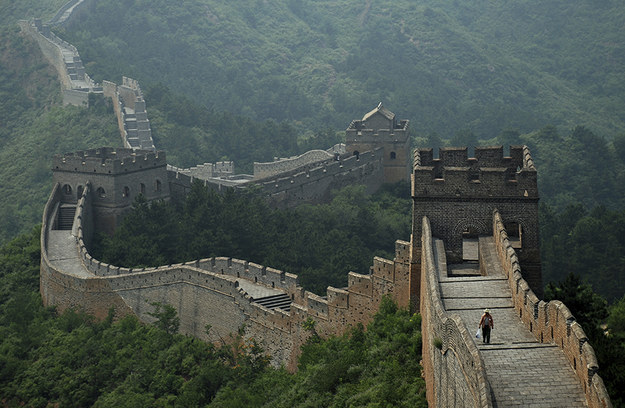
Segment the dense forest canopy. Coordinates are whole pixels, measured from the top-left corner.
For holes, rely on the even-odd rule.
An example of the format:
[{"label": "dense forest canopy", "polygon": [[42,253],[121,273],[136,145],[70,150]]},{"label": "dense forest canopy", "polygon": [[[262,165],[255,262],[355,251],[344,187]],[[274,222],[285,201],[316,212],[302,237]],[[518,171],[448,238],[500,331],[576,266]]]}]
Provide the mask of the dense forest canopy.
[{"label": "dense forest canopy", "polygon": [[420,318],[400,309],[386,298],[366,333],[361,325],[343,336],[323,341],[316,334],[312,325],[310,339],[303,348],[298,373],[294,375],[268,366],[269,359],[255,341],[234,333],[220,344],[210,344],[177,333],[177,320],[173,306],[155,304],[155,325],[144,325],[133,315],[113,323],[114,315],[98,323],[92,317],[72,310],[59,315],[51,308],[43,308],[38,290],[39,258],[39,230],[36,228],[0,247],[0,385],[3,406],[47,407],[52,405],[66,407],[240,407],[286,407],[369,406],[426,407],[420,361],[421,352]]},{"label": "dense forest canopy", "polygon": [[0,0],[0,26],[14,26],[20,19],[41,18],[45,21],[53,17],[63,4],[67,3],[67,0]]},{"label": "dense forest canopy", "polygon": [[381,100],[402,118],[410,118],[417,135],[434,131],[446,137],[466,127],[483,139],[491,138],[507,127],[526,132],[551,124],[565,130],[582,124],[609,138],[625,130],[624,98],[625,52],[623,25],[625,11],[620,1],[581,1],[572,3],[564,0],[499,2],[478,0],[462,1],[335,1],[291,0],[280,2],[245,0],[234,3],[197,0],[170,2],[163,0],[98,1],[83,18],[76,20],[61,34],[80,49],[87,68],[97,80],[118,79],[123,75],[139,79],[144,85],[156,80],[216,111],[230,111],[258,120],[290,121],[305,129],[318,130],[319,126],[341,129]]},{"label": "dense forest canopy", "polygon": [[351,271],[367,275],[375,255],[393,259],[396,239],[409,241],[410,237],[411,204],[407,182],[386,186],[371,197],[366,194],[364,186],[347,187],[336,194],[331,203],[320,205],[304,205],[288,210],[273,210],[262,200],[252,195],[229,192],[222,194],[207,190],[200,182],[196,182],[187,198],[179,202],[149,203],[140,198],[134,202],[133,209],[112,237],[102,234],[97,236],[92,251],[94,257],[110,264],[131,267],[147,267],[164,265],[218,256],[237,258],[276,268],[299,276],[299,283],[306,289],[325,297],[327,286],[347,287],[347,273]]}]

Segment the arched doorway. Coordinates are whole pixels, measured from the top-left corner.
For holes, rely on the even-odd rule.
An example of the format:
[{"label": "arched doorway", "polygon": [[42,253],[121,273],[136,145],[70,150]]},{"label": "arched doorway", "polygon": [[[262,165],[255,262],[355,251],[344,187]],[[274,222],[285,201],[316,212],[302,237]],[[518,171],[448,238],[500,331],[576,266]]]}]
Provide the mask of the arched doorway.
[{"label": "arched doorway", "polygon": [[474,226],[468,226],[463,229],[462,234],[462,256],[463,262],[477,262],[479,259],[479,249],[478,241],[479,233],[478,229]]}]

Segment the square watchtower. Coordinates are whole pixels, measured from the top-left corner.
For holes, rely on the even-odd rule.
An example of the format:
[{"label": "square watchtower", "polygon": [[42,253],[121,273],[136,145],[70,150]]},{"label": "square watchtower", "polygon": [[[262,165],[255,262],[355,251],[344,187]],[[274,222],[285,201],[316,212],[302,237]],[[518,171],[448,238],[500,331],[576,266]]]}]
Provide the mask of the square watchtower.
[{"label": "square watchtower", "polygon": [[[439,158],[434,158],[433,149],[417,149],[414,153],[412,181],[413,215],[413,239],[420,243],[422,219],[425,215],[429,218],[433,235],[444,241],[448,263],[460,263],[468,258],[463,252],[463,239],[483,235],[492,235],[492,219],[494,209],[499,210],[512,243],[516,250],[526,279],[535,293],[542,294],[538,225],[538,202],[537,173],[528,148],[524,146],[510,146],[510,156],[504,157],[502,146],[490,147],[476,147],[474,157],[468,157],[467,148],[440,148]],[[420,248],[413,248],[413,258],[420,262]]]},{"label": "square watchtower", "polygon": [[126,211],[130,209],[135,197],[141,193],[148,201],[169,199],[170,195],[166,165],[166,154],[162,151],[157,152],[124,148],[104,148],[81,151],[55,156],[53,162],[53,181],[58,182],[61,188],[61,204],[75,205],[80,198],[88,182],[92,187],[92,208],[96,230],[103,231],[111,234],[121,221]]},{"label": "square watchtower", "polygon": [[382,161],[385,183],[392,183],[404,180],[409,180],[410,174],[410,161],[408,120],[398,121],[394,113],[384,107],[379,103],[377,107],[363,116],[362,120],[353,120],[346,131],[346,151],[356,156],[366,151],[372,151],[382,146],[384,156]]}]

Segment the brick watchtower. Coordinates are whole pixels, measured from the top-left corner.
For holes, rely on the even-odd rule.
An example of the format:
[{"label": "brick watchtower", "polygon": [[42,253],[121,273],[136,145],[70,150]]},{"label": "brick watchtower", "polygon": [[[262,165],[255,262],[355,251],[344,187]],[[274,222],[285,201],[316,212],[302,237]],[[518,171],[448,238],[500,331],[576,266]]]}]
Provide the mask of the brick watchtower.
[{"label": "brick watchtower", "polygon": [[141,193],[148,201],[163,199],[169,199],[170,195],[166,165],[166,154],[162,151],[157,152],[118,148],[101,148],[54,156],[53,181],[61,186],[61,205],[68,207],[76,204],[87,184],[91,183],[93,213],[95,230],[111,234],[119,224],[125,212],[130,209],[135,197]]},{"label": "brick watchtower", "polygon": [[408,120],[397,121],[394,113],[385,108],[379,103],[377,107],[368,113],[360,120],[353,120],[346,131],[346,151],[356,156],[366,151],[372,151],[379,147],[383,147],[383,153],[384,183],[391,183],[409,179],[410,173],[410,162]]},{"label": "brick watchtower", "polygon": [[467,148],[441,148],[438,159],[434,158],[432,149],[417,149],[414,153],[414,170],[412,178],[413,218],[413,264],[420,264],[420,243],[422,219],[425,215],[429,218],[433,235],[444,241],[448,263],[461,263],[466,257],[463,253],[463,239],[480,235],[492,235],[492,224],[493,210],[499,210],[512,244],[518,254],[524,276],[535,293],[542,295],[538,226],[538,204],[537,173],[527,146],[510,146],[510,157],[503,157],[503,147],[475,147],[475,157],[468,158]]}]

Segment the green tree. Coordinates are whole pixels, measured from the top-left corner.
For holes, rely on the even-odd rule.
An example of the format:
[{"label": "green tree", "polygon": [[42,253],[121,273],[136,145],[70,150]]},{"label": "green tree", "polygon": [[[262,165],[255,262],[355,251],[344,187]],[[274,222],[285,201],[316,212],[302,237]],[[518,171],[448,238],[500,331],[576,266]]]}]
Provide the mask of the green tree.
[{"label": "green tree", "polygon": [[159,302],[153,302],[149,304],[154,308],[154,312],[148,312],[148,315],[156,319],[154,325],[169,334],[173,334],[177,333],[180,325],[180,318],[178,317],[176,309],[172,306],[168,304],[163,304]]},{"label": "green tree", "polygon": [[585,330],[595,330],[608,317],[607,301],[599,295],[595,293],[590,285],[586,283],[582,283],[581,278],[577,275],[570,273],[565,279],[557,284],[551,282],[545,286],[544,299],[548,301],[555,299],[562,301],[569,309]]}]

